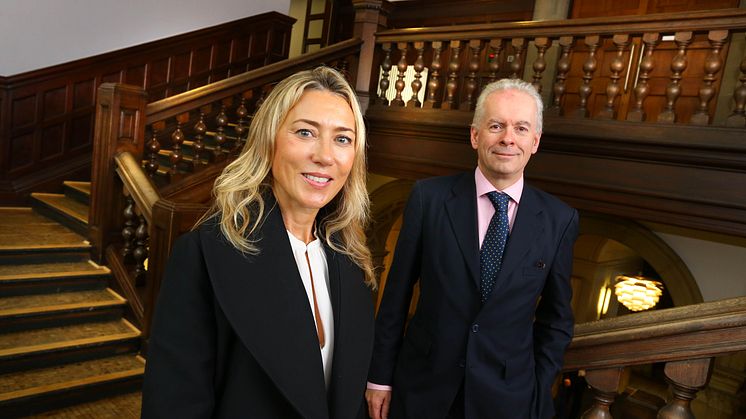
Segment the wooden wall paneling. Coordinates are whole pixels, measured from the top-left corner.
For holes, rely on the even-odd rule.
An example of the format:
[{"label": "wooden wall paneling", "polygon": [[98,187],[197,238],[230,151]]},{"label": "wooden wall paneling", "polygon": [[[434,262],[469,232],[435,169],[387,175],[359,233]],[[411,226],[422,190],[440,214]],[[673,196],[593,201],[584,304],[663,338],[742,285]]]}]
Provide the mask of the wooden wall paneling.
[{"label": "wooden wall paneling", "polygon": [[34,189],[34,184],[56,185],[43,177],[55,173],[57,184],[65,179],[66,165],[71,175],[80,173],[80,154],[90,154],[93,133],[95,92],[102,83],[111,82],[133,84],[147,89],[151,102],[286,58],[289,47],[289,35],[294,19],[272,12],[93,57],[9,77],[0,77],[2,98],[0,108],[0,205],[21,204],[28,192]]},{"label": "wooden wall paneling", "polygon": [[427,27],[460,24],[501,22],[531,20],[533,15],[533,2],[514,0],[507,1],[491,0],[464,0],[456,2],[447,0],[406,0],[393,3],[393,8],[388,20],[388,28]]},{"label": "wooden wall paneling", "polygon": [[609,16],[634,15],[639,15],[655,13],[663,13],[680,12],[729,8],[735,8],[739,6],[739,0],[573,0],[570,18],[579,18]]}]

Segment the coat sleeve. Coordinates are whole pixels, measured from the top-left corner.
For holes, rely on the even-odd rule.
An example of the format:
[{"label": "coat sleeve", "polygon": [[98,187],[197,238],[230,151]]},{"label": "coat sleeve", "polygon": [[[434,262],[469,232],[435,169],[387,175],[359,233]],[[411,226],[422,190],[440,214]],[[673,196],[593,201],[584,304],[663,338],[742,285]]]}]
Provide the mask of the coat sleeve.
[{"label": "coat sleeve", "polygon": [[216,355],[216,328],[213,296],[197,232],[192,232],[180,238],[176,243],[167,265],[153,320],[147,355],[146,371],[143,387],[142,418],[211,418],[215,402],[213,383]]},{"label": "coat sleeve", "polygon": [[402,226],[397,243],[393,261],[386,282],[383,295],[376,319],[373,356],[368,378],[369,382],[382,385],[392,385],[395,365],[402,342],[403,334],[414,286],[420,275],[422,248],[423,207],[420,183],[416,183],[405,208]]},{"label": "coat sleeve", "polygon": [[536,406],[538,411],[536,417],[541,418],[550,417],[553,410],[552,404],[551,387],[556,376],[560,371],[563,364],[564,353],[572,338],[573,334],[574,321],[571,304],[572,296],[571,281],[574,243],[578,233],[578,212],[573,209],[568,221],[565,225],[557,249],[556,255],[550,268],[545,286],[535,313],[534,332],[534,345],[536,380]]}]

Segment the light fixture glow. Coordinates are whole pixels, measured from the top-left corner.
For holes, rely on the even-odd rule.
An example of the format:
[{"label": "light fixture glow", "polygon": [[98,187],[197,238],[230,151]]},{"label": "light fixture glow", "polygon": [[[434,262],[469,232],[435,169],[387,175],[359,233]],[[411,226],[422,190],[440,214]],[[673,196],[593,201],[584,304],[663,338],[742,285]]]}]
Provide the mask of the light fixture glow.
[{"label": "light fixture glow", "polygon": [[661,282],[655,281],[644,277],[640,275],[634,276],[621,275],[616,277],[615,294],[619,302],[632,311],[643,311],[652,308],[657,304],[662,293],[663,285]]}]

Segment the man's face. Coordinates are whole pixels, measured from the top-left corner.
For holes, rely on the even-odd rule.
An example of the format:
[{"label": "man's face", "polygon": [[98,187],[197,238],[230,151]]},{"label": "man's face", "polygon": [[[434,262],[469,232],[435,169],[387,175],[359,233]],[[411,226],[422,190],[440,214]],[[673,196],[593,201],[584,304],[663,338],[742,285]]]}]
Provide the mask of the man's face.
[{"label": "man's face", "polygon": [[484,104],[484,113],[481,121],[471,128],[471,145],[477,151],[479,168],[488,180],[498,189],[503,189],[518,181],[532,154],[537,152],[541,134],[536,132],[537,122],[537,112],[535,100],[526,93],[513,89],[494,92],[487,97]]}]

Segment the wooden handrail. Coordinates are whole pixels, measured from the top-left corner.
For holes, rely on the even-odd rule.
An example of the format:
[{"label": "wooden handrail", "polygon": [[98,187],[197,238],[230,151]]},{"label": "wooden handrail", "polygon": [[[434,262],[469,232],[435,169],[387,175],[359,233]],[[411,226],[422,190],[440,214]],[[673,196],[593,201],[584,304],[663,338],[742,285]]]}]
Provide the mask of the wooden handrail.
[{"label": "wooden handrail", "polygon": [[123,183],[125,188],[130,194],[143,215],[150,225],[153,220],[153,208],[156,202],[162,198],[160,194],[142,169],[140,162],[129,152],[121,152],[114,157],[117,164],[116,171]]},{"label": "wooden handrail", "polygon": [[484,37],[536,37],[547,36],[556,37],[566,35],[580,36],[585,35],[613,35],[622,29],[628,33],[642,33],[651,31],[658,32],[663,26],[668,33],[706,28],[710,30],[721,30],[746,29],[746,9],[721,9],[712,11],[677,13],[663,13],[640,16],[627,16],[558,20],[528,21],[504,23],[478,24],[421,28],[392,29],[376,33],[376,43],[451,40],[466,40]]},{"label": "wooden handrail", "polygon": [[746,350],[746,296],[729,299],[611,318],[577,325],[575,329],[575,336],[565,356],[565,370],[617,368],[634,365],[711,357],[722,354]]},{"label": "wooden handrail", "polygon": [[363,41],[357,38],[353,38],[324,48],[316,52],[302,55],[275,63],[226,79],[197,88],[147,105],[146,110],[146,123],[150,123],[213,103],[227,96],[240,93],[253,85],[262,85],[283,78],[312,64],[356,53]]}]

